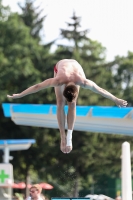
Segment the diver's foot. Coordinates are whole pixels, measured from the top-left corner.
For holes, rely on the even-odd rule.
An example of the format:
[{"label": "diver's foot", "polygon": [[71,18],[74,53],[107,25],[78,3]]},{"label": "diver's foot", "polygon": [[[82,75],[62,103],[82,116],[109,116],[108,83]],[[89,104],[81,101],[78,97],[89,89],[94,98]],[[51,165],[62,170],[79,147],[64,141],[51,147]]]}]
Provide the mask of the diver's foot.
[{"label": "diver's foot", "polygon": [[66,148],[66,137],[64,136],[62,137],[61,138],[60,149],[63,153],[67,153]]},{"label": "diver's foot", "polygon": [[70,153],[72,150],[72,133],[67,133],[66,140],[66,153]]},{"label": "diver's foot", "polygon": [[66,153],[70,153],[72,150],[72,146],[66,146]]}]

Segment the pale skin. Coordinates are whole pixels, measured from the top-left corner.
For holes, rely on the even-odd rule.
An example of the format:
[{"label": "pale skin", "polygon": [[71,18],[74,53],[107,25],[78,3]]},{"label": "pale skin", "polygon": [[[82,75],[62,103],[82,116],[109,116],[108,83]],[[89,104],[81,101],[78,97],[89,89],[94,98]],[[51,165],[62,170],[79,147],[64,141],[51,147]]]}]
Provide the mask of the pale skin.
[{"label": "pale skin", "polygon": [[[79,92],[80,87],[86,89],[88,89],[96,93],[101,95],[106,98],[110,99],[112,101],[119,107],[126,107],[127,105],[127,101],[118,98],[106,90],[98,86],[97,84],[90,80],[86,78],[85,74],[82,67],[81,66],[76,60],[68,59],[64,59],[59,61],[56,65],[56,66],[58,73],[54,72],[54,77],[32,86],[20,93],[11,95],[7,95],[8,98],[16,99],[17,98],[21,98],[27,95],[38,92],[39,91],[50,87],[54,87],[55,89],[56,98],[57,102],[57,118],[60,132],[61,140],[60,148],[63,153],[68,153],[72,150],[72,146],[66,146],[65,122],[65,117],[64,108],[66,100],[64,96],[63,95],[63,91],[65,87],[69,84],[75,84]],[[72,101],[73,102],[68,102],[67,126],[69,130],[73,130],[76,117],[76,102],[77,98]]]}]

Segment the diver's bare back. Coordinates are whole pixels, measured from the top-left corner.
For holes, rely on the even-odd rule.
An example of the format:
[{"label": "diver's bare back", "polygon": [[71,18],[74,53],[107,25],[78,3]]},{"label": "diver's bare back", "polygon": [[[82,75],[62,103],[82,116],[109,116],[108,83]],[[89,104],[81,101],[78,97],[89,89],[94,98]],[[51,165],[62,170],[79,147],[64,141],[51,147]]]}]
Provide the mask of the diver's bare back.
[{"label": "diver's bare back", "polygon": [[59,78],[64,80],[64,82],[75,82],[73,83],[78,84],[79,80],[80,82],[82,78],[86,78],[83,70],[81,66],[76,60],[70,59],[64,59],[60,61],[56,64],[57,72],[58,70],[56,77],[60,77]]}]

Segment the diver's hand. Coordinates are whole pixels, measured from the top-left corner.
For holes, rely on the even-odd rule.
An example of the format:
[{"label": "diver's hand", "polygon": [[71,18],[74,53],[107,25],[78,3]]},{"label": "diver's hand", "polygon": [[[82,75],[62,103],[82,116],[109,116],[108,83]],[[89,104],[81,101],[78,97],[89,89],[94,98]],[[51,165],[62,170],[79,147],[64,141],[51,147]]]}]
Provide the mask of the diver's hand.
[{"label": "diver's hand", "polygon": [[22,96],[19,94],[14,94],[12,95],[7,95],[8,98],[13,99],[21,98]]},{"label": "diver's hand", "polygon": [[128,103],[126,102],[128,101],[124,101],[126,100],[116,98],[115,102],[118,107],[126,107]]}]

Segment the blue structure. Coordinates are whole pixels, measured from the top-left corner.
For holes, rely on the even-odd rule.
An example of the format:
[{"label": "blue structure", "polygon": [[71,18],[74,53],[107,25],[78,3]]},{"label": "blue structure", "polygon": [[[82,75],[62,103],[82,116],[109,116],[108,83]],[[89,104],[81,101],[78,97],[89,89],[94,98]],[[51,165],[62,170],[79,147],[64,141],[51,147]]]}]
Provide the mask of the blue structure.
[{"label": "blue structure", "polygon": [[78,197],[80,198],[75,198],[73,197],[69,198],[65,197],[67,198],[59,197],[52,197],[51,200],[92,200],[88,197],[85,198],[81,197],[82,198]]},{"label": "blue structure", "polygon": [[0,149],[2,149],[4,153],[3,160],[4,163],[9,163],[9,159],[10,160],[13,158],[10,155],[10,151],[26,150],[26,149],[30,148],[31,144],[34,144],[36,141],[33,139],[8,139],[10,140],[6,139],[4,140],[0,140]]},{"label": "blue structure", "polygon": [[[116,107],[112,107],[96,106],[77,106],[76,109],[77,116],[86,116],[92,109],[92,116],[95,117],[99,117],[116,118],[123,118],[132,111],[133,111],[133,107],[120,108]],[[54,115],[55,115],[57,110],[57,106],[56,105],[48,104],[44,105],[32,104],[13,104],[3,103],[2,105],[5,117],[11,117],[11,112],[18,113],[36,114],[47,114],[51,113]],[[68,107],[69,106],[65,106],[65,113],[67,113]],[[131,117],[133,120],[133,115]],[[12,112],[11,110],[12,108]]]},{"label": "blue structure", "polygon": [[[123,108],[115,107],[93,106],[77,106],[76,109],[76,113],[77,113],[75,125],[74,130],[81,131],[85,131],[98,132],[116,134],[133,135],[133,107],[129,107]],[[44,105],[32,104],[17,104],[3,103],[2,105],[5,118],[6,117],[11,117],[12,121],[14,121],[15,124],[20,125],[35,126],[53,128],[58,128],[57,117],[56,119],[57,106],[55,105],[48,104]],[[67,113],[68,108],[69,107],[65,106],[65,113]]]}]

